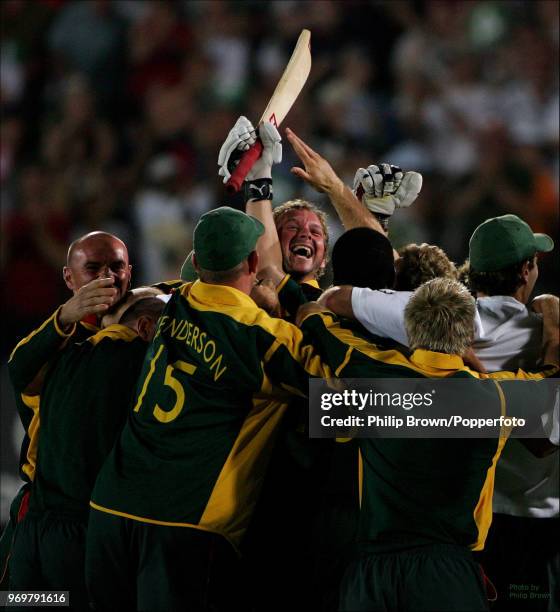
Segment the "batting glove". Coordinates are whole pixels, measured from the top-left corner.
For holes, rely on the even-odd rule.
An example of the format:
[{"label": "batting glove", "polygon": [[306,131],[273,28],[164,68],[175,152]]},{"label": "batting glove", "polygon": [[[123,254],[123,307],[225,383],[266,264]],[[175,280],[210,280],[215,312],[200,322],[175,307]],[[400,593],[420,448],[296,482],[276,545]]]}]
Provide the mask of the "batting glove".
[{"label": "batting glove", "polygon": [[370,165],[367,169],[359,168],[356,172],[353,184],[353,191],[357,198],[373,213],[386,216],[391,216],[396,208],[402,208],[410,206],[419,195],[422,185],[422,175],[416,172],[403,172],[399,167],[383,163],[378,165]]},{"label": "batting glove", "polygon": [[[242,154],[256,142],[257,132],[249,120],[245,116],[240,116],[220,149],[218,160],[219,169],[218,174],[223,177],[224,184],[228,181]],[[261,157],[256,161],[245,180],[252,181],[259,179],[271,179],[272,165],[280,163],[282,159],[282,148],[280,134],[274,125],[268,122],[259,125],[258,134],[263,146]]]}]

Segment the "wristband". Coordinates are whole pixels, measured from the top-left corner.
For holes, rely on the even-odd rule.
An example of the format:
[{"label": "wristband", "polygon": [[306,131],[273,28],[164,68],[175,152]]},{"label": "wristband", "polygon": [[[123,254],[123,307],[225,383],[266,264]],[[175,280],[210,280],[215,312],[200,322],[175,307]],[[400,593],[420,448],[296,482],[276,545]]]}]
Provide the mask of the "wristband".
[{"label": "wristband", "polygon": [[385,232],[389,232],[388,231],[389,220],[391,215],[384,214],[373,212],[372,213],[372,214],[378,221],[381,226]]},{"label": "wristband", "polygon": [[273,195],[272,179],[268,178],[262,178],[243,182],[243,192],[245,203],[253,201],[266,200],[272,201]]}]

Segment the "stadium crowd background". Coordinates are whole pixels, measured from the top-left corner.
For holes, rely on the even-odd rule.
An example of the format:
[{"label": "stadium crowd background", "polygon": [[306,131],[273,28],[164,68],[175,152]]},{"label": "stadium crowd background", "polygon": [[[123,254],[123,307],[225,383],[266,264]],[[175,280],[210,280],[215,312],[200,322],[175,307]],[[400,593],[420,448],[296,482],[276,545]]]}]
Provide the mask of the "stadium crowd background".
[{"label": "stadium crowd background", "polygon": [[[191,247],[193,225],[202,213],[226,201],[215,163],[220,145],[239,113],[256,122],[281,74],[301,28],[311,29],[313,66],[307,85],[285,122],[328,159],[349,184],[357,168],[383,160],[424,174],[423,192],[411,209],[397,211],[391,223],[391,237],[396,248],[410,242],[432,242],[444,248],[452,260],[461,263],[468,252],[468,237],[483,219],[510,212],[520,215],[537,231],[546,231],[558,241],[559,109],[558,67],[559,7],[557,0],[523,1],[283,1],[5,0],[1,4],[0,125],[2,352],[1,392],[2,406],[2,523],[18,483],[15,473],[20,442],[18,425],[4,366],[12,346],[70,296],[60,275],[69,242],[87,231],[98,228],[117,234],[129,245],[135,286],[175,277]],[[301,195],[328,206],[288,172],[296,158],[285,140],[283,163],[275,169],[275,203]],[[558,292],[559,257],[552,255],[542,258],[537,293]],[[334,239],[342,229],[331,213],[330,224]]]}]

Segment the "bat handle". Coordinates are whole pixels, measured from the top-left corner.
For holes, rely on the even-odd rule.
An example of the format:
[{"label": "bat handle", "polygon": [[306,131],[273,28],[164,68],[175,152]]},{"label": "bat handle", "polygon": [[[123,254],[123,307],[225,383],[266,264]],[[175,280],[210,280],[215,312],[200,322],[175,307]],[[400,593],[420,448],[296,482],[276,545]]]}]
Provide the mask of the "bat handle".
[{"label": "bat handle", "polygon": [[238,164],[226,184],[226,189],[229,194],[232,194],[238,192],[245,178],[254,164],[260,157],[263,149],[263,145],[259,139],[242,155]]}]

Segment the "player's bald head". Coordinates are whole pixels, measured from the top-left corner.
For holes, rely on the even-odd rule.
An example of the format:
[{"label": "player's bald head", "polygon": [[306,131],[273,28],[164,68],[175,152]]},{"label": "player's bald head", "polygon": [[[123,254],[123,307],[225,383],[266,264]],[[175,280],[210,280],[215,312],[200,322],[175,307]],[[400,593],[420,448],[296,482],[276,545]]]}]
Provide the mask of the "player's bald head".
[{"label": "player's bald head", "polygon": [[92,231],[77,239],[70,244],[67,254],[67,266],[71,266],[75,257],[78,252],[90,247],[97,248],[104,248],[113,249],[117,246],[123,249],[126,254],[128,264],[128,251],[125,243],[117,237],[109,233],[102,231]]},{"label": "player's bald head", "polygon": [[68,250],[67,263],[63,271],[64,279],[69,289],[75,292],[93,280],[100,278],[113,278],[115,287],[119,293],[119,299],[123,297],[130,284],[131,270],[127,248],[124,242],[114,235],[101,231],[94,231],[83,236],[72,243]]}]

